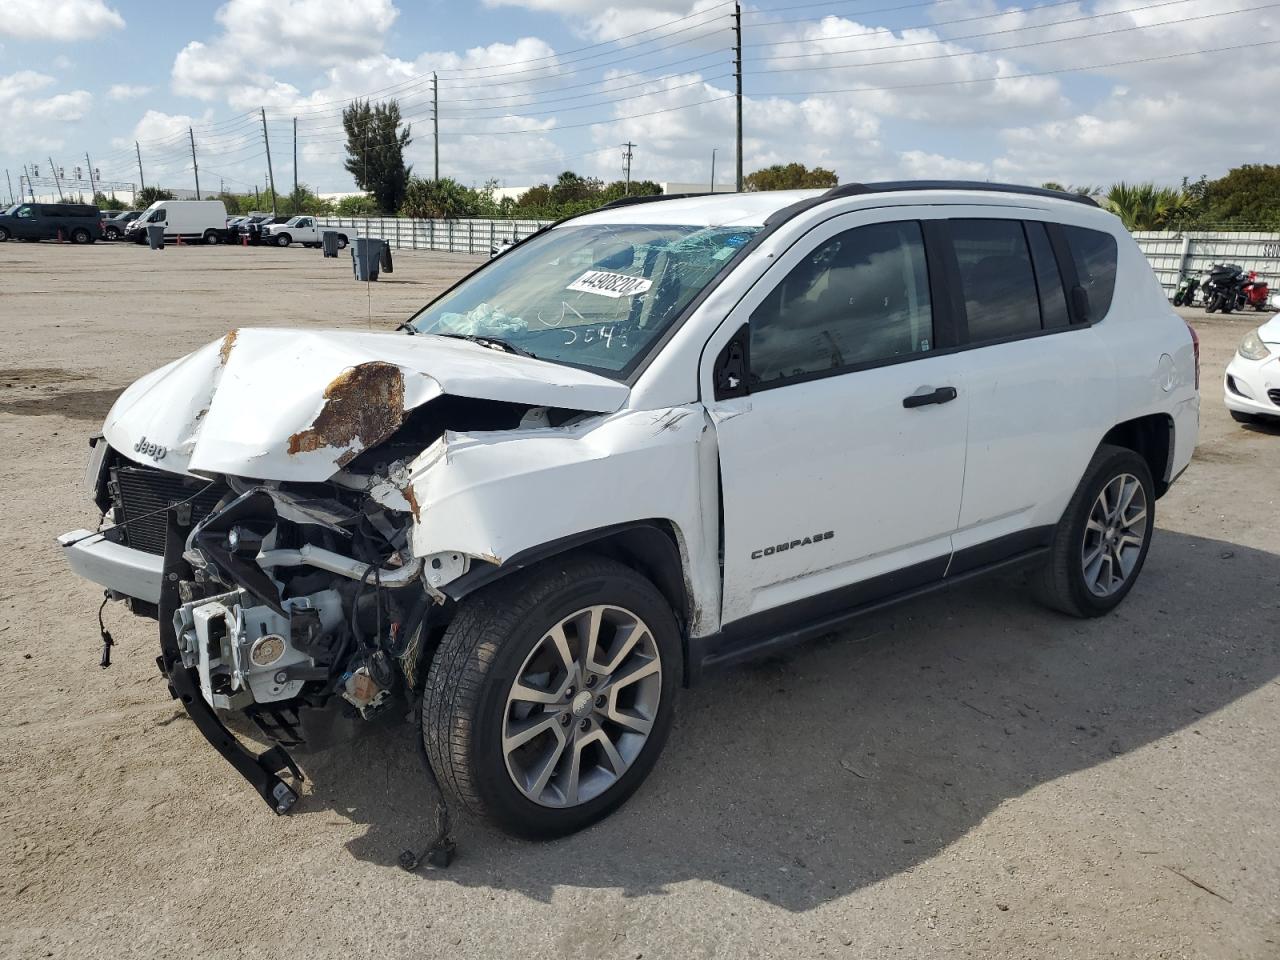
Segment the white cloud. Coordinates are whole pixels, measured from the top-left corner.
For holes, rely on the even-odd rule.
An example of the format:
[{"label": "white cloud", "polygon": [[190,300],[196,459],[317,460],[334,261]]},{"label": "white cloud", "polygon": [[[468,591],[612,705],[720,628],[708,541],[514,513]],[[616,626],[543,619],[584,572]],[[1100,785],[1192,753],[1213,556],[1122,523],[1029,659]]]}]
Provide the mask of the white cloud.
[{"label": "white cloud", "polygon": [[153,87],[146,85],[115,84],[109,87],[106,95],[109,100],[116,101],[124,101],[138,98],[150,93]]},{"label": "white cloud", "polygon": [[81,120],[92,107],[92,94],[83,90],[39,96],[56,82],[54,77],[28,70],[7,75],[0,75],[0,129],[5,130],[5,147],[14,154],[29,149],[57,149],[63,145],[64,126]]},{"label": "white cloud", "polygon": [[92,38],[112,30],[122,29],[125,25],[123,17],[102,0],[5,0],[3,14],[0,18],[0,34],[28,40],[74,41]]},{"label": "white cloud", "polygon": [[944,156],[919,150],[911,150],[900,153],[898,157],[898,168],[904,179],[945,179],[986,180],[990,174],[990,166],[987,162],[963,160]]},{"label": "white cloud", "polygon": [[191,41],[178,54],[171,69],[174,92],[207,100],[216,100],[239,87],[258,88],[273,86],[272,73],[291,66],[319,68],[378,54],[399,12],[390,0],[363,0],[359,4],[343,0],[228,0],[214,16],[224,30],[210,41]]}]

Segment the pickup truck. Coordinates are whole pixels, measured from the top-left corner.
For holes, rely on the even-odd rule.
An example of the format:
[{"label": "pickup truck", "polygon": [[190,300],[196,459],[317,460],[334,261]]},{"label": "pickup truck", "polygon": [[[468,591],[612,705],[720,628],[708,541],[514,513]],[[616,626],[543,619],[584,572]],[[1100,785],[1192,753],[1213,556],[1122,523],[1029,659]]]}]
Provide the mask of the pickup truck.
[{"label": "pickup truck", "polygon": [[[263,242],[285,247],[294,242],[299,242],[306,247],[321,247],[322,233],[330,228],[318,225],[315,216],[296,216],[283,223],[263,227]],[[337,230],[339,250],[345,248],[349,241],[349,236],[344,230]]]}]

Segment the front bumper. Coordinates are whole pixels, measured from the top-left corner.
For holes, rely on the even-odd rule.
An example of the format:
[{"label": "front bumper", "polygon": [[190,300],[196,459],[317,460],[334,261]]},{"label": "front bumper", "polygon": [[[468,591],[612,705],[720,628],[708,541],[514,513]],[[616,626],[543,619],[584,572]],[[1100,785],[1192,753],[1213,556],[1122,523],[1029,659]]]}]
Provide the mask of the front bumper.
[{"label": "front bumper", "polygon": [[71,570],[79,576],[101,585],[114,594],[156,604],[160,602],[163,564],[163,557],[111,542],[102,534],[81,529],[62,534],[58,539]]},{"label": "front bumper", "polygon": [[1237,353],[1228,365],[1224,377],[1224,401],[1227,409],[1241,413],[1280,418],[1280,405],[1271,396],[1280,396],[1280,356],[1274,354],[1261,361],[1248,360]]}]

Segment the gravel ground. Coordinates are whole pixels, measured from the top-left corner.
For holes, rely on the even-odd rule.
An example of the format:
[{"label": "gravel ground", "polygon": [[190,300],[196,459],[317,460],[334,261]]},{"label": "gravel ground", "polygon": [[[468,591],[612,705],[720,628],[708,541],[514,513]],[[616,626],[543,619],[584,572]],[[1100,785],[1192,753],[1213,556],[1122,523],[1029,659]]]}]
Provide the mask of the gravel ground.
[{"label": "gravel ground", "polygon": [[1158,530],[1141,583],[1117,613],[1098,621],[1073,621],[1036,607],[1016,577],[985,581],[894,610],[788,656],[725,674],[682,696],[675,730],[653,777],[618,815],[572,838],[547,845],[510,840],[464,819],[456,829],[461,855],[450,871],[408,875],[395,866],[399,850],[424,838],[430,808],[409,725],[391,725],[306,760],[307,790],[295,814],[278,820],[195,732],[156,674],[154,625],[110,607],[116,665],[100,671],[95,614],[101,592],[67,573],[53,538],[97,519],[80,483],[90,434],[119,390],[142,373],[242,324],[389,328],[475,260],[399,253],[394,275],[361,290],[347,262],[300,250],[84,248],[7,243],[0,247],[0,494],[10,563],[0,582],[0,952],[15,957],[445,957],[550,956],[593,958],[1027,956],[1280,958],[1280,636],[1267,622],[1280,606],[1280,548],[1275,479],[1280,469],[1280,430],[1239,427],[1221,406],[1221,371],[1252,318],[1191,316],[1202,338],[1204,407],[1200,446],[1189,471],[1159,505]]}]

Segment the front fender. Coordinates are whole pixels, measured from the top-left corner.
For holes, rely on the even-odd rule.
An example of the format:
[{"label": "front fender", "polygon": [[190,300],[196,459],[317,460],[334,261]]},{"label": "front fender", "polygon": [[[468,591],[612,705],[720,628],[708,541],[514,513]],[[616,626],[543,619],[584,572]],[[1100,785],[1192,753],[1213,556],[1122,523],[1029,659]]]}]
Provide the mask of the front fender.
[{"label": "front fender", "polygon": [[719,590],[715,436],[699,403],[653,411],[624,411],[560,428],[541,427],[476,434],[447,433],[410,464],[409,499],[419,507],[411,536],[413,555],[423,557],[455,551],[496,567],[537,555],[539,548],[628,524],[667,522],[675,532],[692,613],[690,632],[695,636],[719,628]]}]

